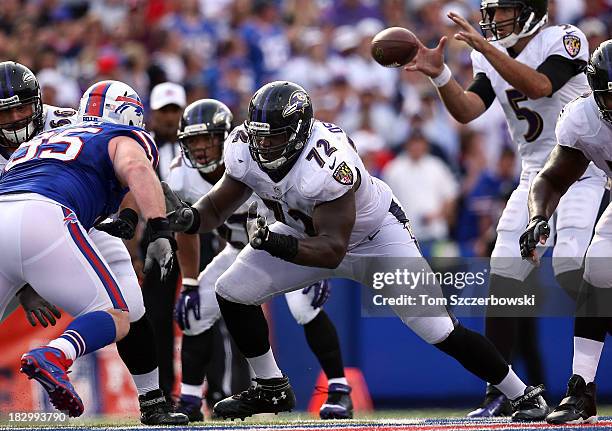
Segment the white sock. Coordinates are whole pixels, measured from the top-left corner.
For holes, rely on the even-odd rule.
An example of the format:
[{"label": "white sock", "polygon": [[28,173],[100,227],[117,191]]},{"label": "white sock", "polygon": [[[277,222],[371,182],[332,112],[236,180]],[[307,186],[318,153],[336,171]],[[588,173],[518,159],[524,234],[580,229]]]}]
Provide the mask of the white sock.
[{"label": "white sock", "polygon": [[132,378],[136,386],[138,395],[143,395],[153,390],[159,389],[159,371],[157,367],[149,373],[137,375],[132,375]]},{"label": "white sock", "polygon": [[573,371],[573,373],[581,376],[587,384],[594,381],[597,369],[604,343],[599,341],[589,339],[580,337],[574,337]]},{"label": "white sock", "polygon": [[337,383],[349,386],[346,378],[344,377],[340,377],[342,378],[333,378],[328,380],[328,385],[330,385],[336,383]]},{"label": "white sock", "polygon": [[260,356],[255,357],[251,358],[247,358],[247,360],[254,372],[256,377],[266,379],[271,378],[284,377],[281,371],[278,367],[273,354],[271,347],[266,353]]},{"label": "white sock", "polygon": [[203,390],[203,384],[199,385],[191,385],[183,383],[181,383],[181,395],[186,395],[195,396],[201,398],[202,398]]},{"label": "white sock", "polygon": [[508,399],[513,400],[523,395],[526,388],[527,387],[515,373],[510,367],[508,374],[498,385],[493,385],[502,392]]},{"label": "white sock", "polygon": [[63,352],[67,358],[74,361],[77,357],[77,353],[72,343],[67,340],[63,338],[57,338],[48,343],[48,346],[55,348]]}]

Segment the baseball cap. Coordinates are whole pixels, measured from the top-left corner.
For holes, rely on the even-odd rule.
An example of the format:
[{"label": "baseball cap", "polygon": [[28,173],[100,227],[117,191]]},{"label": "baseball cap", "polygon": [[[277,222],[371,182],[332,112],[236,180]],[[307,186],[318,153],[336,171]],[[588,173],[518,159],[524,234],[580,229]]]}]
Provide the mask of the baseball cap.
[{"label": "baseball cap", "polygon": [[150,97],[150,106],[152,110],[157,110],[171,104],[175,104],[182,108],[186,107],[186,96],[184,88],[180,85],[170,82],[165,82],[157,85],[152,89]]}]

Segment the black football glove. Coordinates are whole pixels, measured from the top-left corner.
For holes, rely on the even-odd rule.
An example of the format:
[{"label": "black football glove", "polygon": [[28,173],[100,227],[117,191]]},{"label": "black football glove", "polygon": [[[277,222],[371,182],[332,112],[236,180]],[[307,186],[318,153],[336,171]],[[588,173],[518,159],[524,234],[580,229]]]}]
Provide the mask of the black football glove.
[{"label": "black football glove", "polygon": [[550,227],[546,218],[538,215],[532,218],[526,229],[520,237],[519,242],[520,246],[521,258],[530,260],[536,264],[538,264],[539,260],[535,251],[537,244],[545,244],[550,234]]},{"label": "black football glove", "polygon": [[183,232],[191,234],[198,232],[200,221],[199,212],[188,204],[182,201],[179,197],[170,187],[165,181],[161,182],[163,192],[165,197],[166,210],[166,214],[170,230],[177,232]]},{"label": "black football glove", "polygon": [[38,295],[30,285],[26,284],[23,288],[18,291],[16,295],[21,305],[25,311],[27,319],[32,326],[36,326],[36,319],[45,328],[50,324],[55,327],[56,319],[61,319],[61,313],[57,308]]},{"label": "black football glove", "polygon": [[263,250],[274,256],[287,261],[293,261],[298,252],[298,240],[294,236],[272,232],[268,227],[266,218],[258,213],[257,209],[258,205],[256,200],[250,204],[247,215],[246,228],[249,240],[249,244],[255,249]]},{"label": "black football glove", "polygon": [[99,223],[94,227],[98,230],[103,231],[113,236],[123,239],[129,240],[133,238],[135,234],[137,223],[138,225],[138,215],[132,208],[125,208],[120,212],[115,220],[105,221]]},{"label": "black football glove", "polygon": [[147,275],[156,265],[159,266],[161,283],[165,283],[166,279],[173,267],[175,259],[175,252],[177,248],[176,242],[174,238],[172,230],[170,228],[168,220],[160,217],[160,218],[149,219],[145,231],[145,237],[148,243],[143,271]]}]

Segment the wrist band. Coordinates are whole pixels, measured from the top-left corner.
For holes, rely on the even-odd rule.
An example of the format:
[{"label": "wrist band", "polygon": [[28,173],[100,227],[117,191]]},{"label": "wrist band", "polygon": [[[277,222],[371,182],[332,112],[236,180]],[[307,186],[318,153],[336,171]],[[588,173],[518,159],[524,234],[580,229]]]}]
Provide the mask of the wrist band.
[{"label": "wrist band", "polygon": [[186,286],[193,287],[199,286],[197,279],[193,278],[187,278],[187,277],[182,279],[182,284]]},{"label": "wrist band", "polygon": [[298,239],[290,235],[281,234],[269,231],[267,239],[262,242],[262,246],[260,248],[271,254],[271,255],[287,261],[292,262],[298,251]]},{"label": "wrist band", "polygon": [[446,85],[450,80],[452,77],[452,73],[448,65],[444,64],[444,67],[442,72],[437,76],[433,78],[429,77],[434,86],[439,87],[437,88],[442,87]]}]

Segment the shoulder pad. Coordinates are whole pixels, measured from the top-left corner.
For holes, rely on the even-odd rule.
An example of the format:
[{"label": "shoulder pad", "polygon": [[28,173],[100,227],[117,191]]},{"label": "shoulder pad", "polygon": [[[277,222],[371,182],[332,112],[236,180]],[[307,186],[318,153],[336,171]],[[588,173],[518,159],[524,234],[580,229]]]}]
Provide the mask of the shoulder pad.
[{"label": "shoulder pad", "polygon": [[249,151],[246,133],[243,126],[239,126],[232,131],[224,143],[224,162],[227,173],[234,178],[241,179],[246,175],[251,165],[252,158]]},{"label": "shoulder pad", "polygon": [[543,36],[544,52],[547,57],[553,55],[559,55],[571,59],[580,59],[588,62],[589,52],[588,40],[582,31],[573,25],[566,24],[547,27],[543,30]]}]

